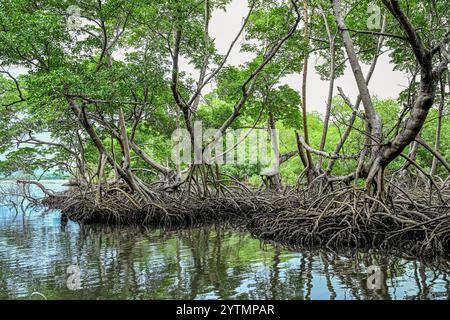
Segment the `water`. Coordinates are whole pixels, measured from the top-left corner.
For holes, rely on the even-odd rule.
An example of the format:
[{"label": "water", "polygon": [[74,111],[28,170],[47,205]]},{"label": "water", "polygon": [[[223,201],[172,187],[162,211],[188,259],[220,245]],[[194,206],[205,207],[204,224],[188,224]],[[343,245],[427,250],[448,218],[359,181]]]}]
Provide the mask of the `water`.
[{"label": "water", "polygon": [[[134,227],[82,226],[74,222],[62,223],[59,212],[54,211],[45,213],[33,211],[17,215],[15,211],[0,205],[0,299],[66,299],[450,299],[449,264],[443,264],[437,269],[415,260],[407,260],[387,255],[357,253],[352,256],[344,256],[322,251],[310,252],[298,252],[263,243],[244,232],[240,232],[225,226],[206,226],[185,230],[165,230]],[[371,265],[380,265],[384,278],[380,290],[368,290],[366,269]],[[67,268],[72,265],[80,269],[80,289],[74,291],[70,289],[74,273],[67,274]]]}]

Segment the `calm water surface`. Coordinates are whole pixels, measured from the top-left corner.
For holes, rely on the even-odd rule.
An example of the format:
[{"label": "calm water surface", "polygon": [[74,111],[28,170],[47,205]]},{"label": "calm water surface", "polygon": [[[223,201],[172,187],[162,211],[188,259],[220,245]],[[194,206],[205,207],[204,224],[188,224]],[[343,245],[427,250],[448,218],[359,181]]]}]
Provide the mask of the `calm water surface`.
[{"label": "calm water surface", "polygon": [[[75,222],[62,223],[59,212],[47,212],[29,211],[24,215],[4,206],[0,206],[0,299],[39,299],[43,296],[30,295],[37,291],[49,299],[450,299],[449,269],[444,264],[437,269],[415,260],[406,260],[387,255],[360,253],[349,257],[325,252],[297,252],[262,243],[248,234],[223,226],[206,226],[185,230],[172,231],[131,227],[81,226]],[[368,290],[366,270],[369,265],[378,265],[383,269],[384,279],[381,290]],[[81,289],[74,291],[68,289],[67,283],[70,276],[66,270],[71,264],[80,268]]]}]

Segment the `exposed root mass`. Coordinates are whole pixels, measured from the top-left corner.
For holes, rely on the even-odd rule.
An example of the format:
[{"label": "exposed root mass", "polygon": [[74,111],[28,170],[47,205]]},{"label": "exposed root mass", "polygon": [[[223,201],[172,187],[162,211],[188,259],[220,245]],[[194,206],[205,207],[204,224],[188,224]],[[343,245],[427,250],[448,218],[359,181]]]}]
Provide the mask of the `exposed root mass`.
[{"label": "exposed root mass", "polygon": [[388,251],[396,251],[416,256],[424,256],[433,257],[450,255],[450,208],[448,204],[448,197],[446,204],[428,206],[425,199],[416,199],[412,201],[411,197],[417,197],[412,192],[408,192],[410,200],[406,199],[399,194],[389,199],[389,205],[366,195],[363,191],[349,187],[302,203],[301,207],[269,213],[259,213],[252,216],[248,223],[248,229],[256,236],[262,239],[275,241],[281,243],[306,247],[326,247],[332,249],[365,248],[376,248]]},{"label": "exposed root mass", "polygon": [[145,201],[126,192],[119,188],[112,188],[99,199],[98,194],[94,192],[81,192],[67,191],[62,195],[49,196],[42,201],[49,207],[60,209],[70,219],[86,223],[134,224],[153,225],[168,227],[181,226],[189,226],[201,223],[235,221],[259,238],[289,245],[296,245],[309,248],[326,247],[331,249],[372,248],[400,252],[416,256],[448,256],[450,252],[450,191],[442,189],[439,195],[428,193],[414,189],[394,188],[389,190],[385,199],[370,197],[364,190],[351,186],[344,186],[338,189],[324,193],[320,193],[310,190],[300,192],[294,189],[283,192],[260,192],[238,191],[233,193],[200,198],[196,196],[183,197],[178,194],[162,194],[152,201]]}]

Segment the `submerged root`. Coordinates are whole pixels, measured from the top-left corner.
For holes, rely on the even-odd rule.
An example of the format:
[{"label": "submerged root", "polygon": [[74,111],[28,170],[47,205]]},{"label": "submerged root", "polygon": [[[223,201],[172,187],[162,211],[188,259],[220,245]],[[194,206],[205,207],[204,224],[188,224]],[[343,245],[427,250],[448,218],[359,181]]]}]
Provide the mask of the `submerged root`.
[{"label": "submerged root", "polygon": [[100,201],[97,192],[74,192],[70,190],[56,196],[50,195],[43,201],[45,205],[60,209],[70,219],[86,223],[130,224],[153,225],[168,227],[181,226],[189,226],[203,223],[233,221],[244,227],[258,238],[285,244],[311,248],[326,247],[334,250],[339,249],[374,248],[405,253],[409,255],[434,257],[439,256],[448,256],[450,252],[450,192],[444,184],[439,195],[430,196],[427,192],[414,188],[410,189],[388,186],[386,201],[368,195],[364,188],[342,185],[326,192],[318,193],[313,190],[301,191],[294,189],[288,189],[283,192],[251,192],[247,190],[235,189],[212,196],[183,196],[173,193],[160,193],[156,199],[146,200],[125,192],[118,187],[110,188],[102,196]]},{"label": "submerged root", "polygon": [[60,209],[69,219],[86,223],[135,224],[166,226],[193,225],[199,223],[234,220],[246,220],[255,214],[261,212],[275,212],[280,209],[287,210],[292,207],[299,205],[300,198],[296,195],[286,195],[281,197],[276,193],[252,193],[247,190],[229,188],[229,192],[222,193],[217,196],[205,197],[200,197],[192,195],[182,197],[178,194],[172,193],[162,193],[154,200],[146,200],[125,192],[117,187],[108,189],[100,200],[96,192],[74,192],[70,190],[55,196],[48,196],[42,201],[43,205],[56,209]]},{"label": "submerged root", "polygon": [[411,190],[407,192],[390,192],[390,203],[386,204],[375,198],[368,196],[363,189],[357,189],[350,187],[323,196],[292,210],[284,210],[270,214],[264,213],[254,214],[248,224],[248,229],[256,236],[265,240],[270,240],[288,245],[298,245],[309,248],[326,247],[334,250],[338,249],[359,248],[376,248],[388,251],[396,251],[412,255],[433,257],[440,256],[446,256],[450,254],[450,209],[447,195],[447,205],[428,206],[428,197],[419,192]]}]

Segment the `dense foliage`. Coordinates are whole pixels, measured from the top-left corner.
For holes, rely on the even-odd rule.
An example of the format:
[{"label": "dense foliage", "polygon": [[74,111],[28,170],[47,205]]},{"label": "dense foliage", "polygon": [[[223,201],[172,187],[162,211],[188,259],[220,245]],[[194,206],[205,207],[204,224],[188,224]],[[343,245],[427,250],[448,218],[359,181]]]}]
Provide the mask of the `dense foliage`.
[{"label": "dense foliage", "polygon": [[[449,18],[448,5],[446,0],[424,1],[340,1],[312,0],[308,3],[292,0],[248,1],[249,13],[230,48],[248,53],[253,57],[237,67],[228,63],[228,52],[219,52],[210,33],[211,18],[220,10],[226,10],[231,0],[109,0],[65,1],[0,0],[0,155],[0,174],[3,178],[19,174],[40,176],[48,171],[68,175],[80,182],[90,184],[102,180],[122,179],[134,189],[144,191],[150,182],[162,180],[171,183],[181,180],[187,165],[178,168],[171,158],[174,142],[171,137],[176,128],[185,128],[190,132],[195,121],[202,120],[205,127],[227,130],[252,127],[281,129],[279,148],[282,155],[292,154],[281,165],[280,175],[282,183],[293,185],[309,163],[300,157],[303,150],[312,161],[308,168],[319,174],[331,168],[330,176],[345,176],[357,169],[359,158],[341,159],[332,155],[358,155],[367,148],[367,135],[374,137],[372,151],[382,146],[379,162],[367,156],[366,176],[377,169],[372,163],[384,163],[390,173],[405,166],[405,159],[388,148],[398,140],[403,156],[413,149],[415,135],[407,143],[399,140],[406,126],[414,121],[421,86],[430,85],[435,95],[431,110],[424,111],[425,123],[419,126],[420,136],[446,159],[450,159],[449,81],[446,69],[448,61]],[[389,55],[394,68],[403,71],[410,80],[409,85],[397,99],[383,100],[361,96],[361,101],[348,101],[344,87],[339,93],[333,85],[322,89],[324,102],[330,95],[326,115],[302,111],[304,96],[299,91],[302,82],[299,73],[306,73],[304,59],[315,53],[319,62],[313,71],[329,82],[341,76],[348,66],[349,45],[343,41],[345,31],[350,35],[358,60],[375,68],[379,54]],[[425,172],[446,177],[447,170],[430,151],[420,145],[411,157]],[[242,180],[261,184],[261,164],[221,166],[221,172]],[[377,30],[367,30],[367,8],[375,3],[381,8],[380,25]],[[429,66],[421,61],[414,36],[419,34],[422,45],[433,54]],[[377,133],[369,120],[370,100],[381,119],[381,131]],[[281,84],[287,75],[298,75],[298,88]],[[426,83],[418,76],[427,72],[428,67],[433,68],[436,78]],[[346,30],[339,29],[335,5],[345,17]],[[181,70],[181,59],[195,71],[191,73]],[[335,149],[350,126],[349,135],[339,150]],[[395,6],[401,8],[407,23],[402,24]],[[308,137],[302,146],[295,134]],[[417,34],[412,34],[407,25],[412,25]],[[205,94],[210,83],[213,89]]]}]

